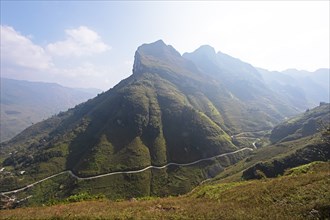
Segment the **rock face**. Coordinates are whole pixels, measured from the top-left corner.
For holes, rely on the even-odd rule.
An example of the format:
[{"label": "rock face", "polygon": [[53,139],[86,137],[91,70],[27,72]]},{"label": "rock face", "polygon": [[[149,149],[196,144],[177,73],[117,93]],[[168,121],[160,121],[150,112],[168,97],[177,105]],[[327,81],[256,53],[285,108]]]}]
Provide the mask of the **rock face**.
[{"label": "rock face", "polygon": [[[231,141],[230,135],[240,132],[267,129],[293,112],[292,108],[279,101],[276,96],[264,87],[257,71],[250,65],[220,53],[215,54],[211,47],[203,47],[192,54],[182,56],[171,46],[166,45],[162,40],[140,46],[136,52],[132,75],[108,91],[74,108],[35,125],[26,130],[2,147],[3,152],[9,152],[18,149],[18,153],[7,156],[3,155],[6,165],[25,169],[27,174],[32,173],[35,179],[68,169],[80,176],[91,176],[108,172],[140,169],[150,165],[163,165],[170,162],[185,163],[228,152],[239,150]],[[229,156],[222,161],[202,163],[188,168],[170,168],[159,171],[155,170],[135,175],[123,175],[66,186],[71,190],[86,190],[103,193],[112,198],[137,196],[154,194],[161,195],[183,193],[211,174],[216,176],[216,172],[242,158],[245,153]],[[235,81],[236,76],[241,76],[239,82]]]}]

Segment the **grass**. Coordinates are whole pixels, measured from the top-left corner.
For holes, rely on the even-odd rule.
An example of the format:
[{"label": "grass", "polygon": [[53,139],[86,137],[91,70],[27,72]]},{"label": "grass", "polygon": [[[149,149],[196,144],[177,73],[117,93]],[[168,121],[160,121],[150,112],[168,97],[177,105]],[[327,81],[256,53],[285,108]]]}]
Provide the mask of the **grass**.
[{"label": "grass", "polygon": [[[231,143],[230,135],[241,131],[263,130],[269,127],[268,121],[277,122],[269,117],[273,111],[266,111],[270,114],[262,113],[262,106],[269,104],[251,103],[247,105],[243,104],[228,91],[217,84],[186,67],[185,61],[170,54],[166,54],[165,61],[158,62],[157,57],[145,56],[140,60],[146,67],[143,71],[137,72],[110,90],[87,102],[36,125],[28,129],[2,149],[20,149],[17,156],[13,156],[13,163],[8,163],[14,170],[21,171],[23,167],[26,172],[24,176],[17,175],[13,178],[0,178],[1,191],[12,189],[21,186],[63,170],[72,170],[80,176],[90,176],[115,171],[120,171],[143,168],[151,164],[161,165],[171,162],[189,162],[222,153],[230,152],[238,148]],[[243,153],[223,158],[219,166],[215,164],[211,167],[203,166],[176,169],[172,167],[164,172],[149,172],[133,175],[110,176],[100,179],[88,181],[73,181],[68,184],[65,191],[58,189],[62,187],[60,182],[48,183],[50,187],[41,187],[36,202],[45,200],[52,197],[56,199],[62,195],[55,195],[60,191],[67,196],[87,192],[92,194],[103,193],[109,198],[126,198],[130,196],[152,196],[175,195],[187,192],[205,178],[212,177],[224,168],[244,157]],[[276,155],[278,150],[274,147],[271,155],[267,153],[268,148],[255,154],[248,164],[252,165],[263,152],[270,157]],[[252,145],[250,141],[242,139],[241,146]],[[45,159],[41,161],[34,160],[38,155]],[[2,157],[9,157],[7,152]],[[259,108],[248,108],[255,105]],[[239,166],[246,168],[245,164]],[[229,132],[229,127],[234,129]]]},{"label": "grass", "polygon": [[[65,170],[71,170],[80,176],[91,176],[116,171],[140,169],[150,165],[163,165],[169,162],[177,162],[184,163],[219,154],[237,150],[236,146],[232,144],[228,127],[232,127],[230,121],[238,125],[243,124],[232,130],[243,130],[260,129],[256,122],[260,120],[263,128],[264,123],[263,116],[256,121],[244,110],[245,106],[237,99],[233,99],[233,95],[221,86],[198,73],[195,69],[187,68],[190,64],[175,52],[168,51],[163,54],[161,49],[159,54],[154,57],[146,51],[140,50],[137,56],[141,55],[140,60],[146,67],[140,72],[136,72],[130,77],[120,83],[112,89],[68,111],[57,115],[28,129],[11,141],[3,145],[6,152],[0,152],[0,160],[13,159],[6,162],[16,171],[26,170],[25,176],[16,175],[12,178],[0,178],[0,190],[4,191],[20,187],[58,172]],[[174,172],[164,173],[165,177],[148,174],[143,174],[142,178],[119,177],[114,178],[115,184],[99,182],[81,183],[72,186],[74,191],[75,186],[89,189],[98,186],[106,190],[103,194],[121,194],[124,199],[129,193],[124,191],[138,186],[145,191],[136,194],[147,197],[151,192],[163,194],[167,190],[167,195],[184,193],[203,179],[200,174],[193,169],[186,169],[190,174],[185,175]],[[18,149],[18,153],[11,158],[8,154]],[[222,166],[229,166],[232,158],[228,157],[228,163],[223,162]],[[170,181],[171,185],[164,183],[157,186],[163,179]],[[113,185],[126,186],[122,189],[114,189]],[[204,171],[208,167],[197,167]],[[34,160],[40,156],[41,161]],[[212,173],[220,170],[213,169]],[[235,160],[242,159],[235,156]],[[179,185],[179,180],[184,183]],[[245,113],[241,114],[242,109]]]},{"label": "grass", "polygon": [[270,162],[274,160],[274,159],[281,160],[288,157],[292,156],[297,150],[304,149],[308,145],[317,145],[321,144],[321,139],[319,135],[314,135],[316,136],[311,136],[296,140],[283,143],[265,146],[253,151],[251,155],[245,159],[238,162],[227,168],[216,177],[214,179],[215,181],[228,182],[236,181],[240,181],[242,178],[243,171],[250,167],[251,167],[260,162]]},{"label": "grass", "polygon": [[[148,170],[142,173],[117,175],[109,176],[91,180],[78,180],[72,177],[68,174],[64,174],[45,181],[33,187],[20,192],[15,195],[19,201],[29,196],[34,196],[23,205],[25,206],[33,206],[47,204],[50,200],[51,202],[64,199],[70,196],[84,193],[88,193],[93,196],[101,194],[107,198],[112,200],[136,198],[152,196],[164,196],[185,194],[190,191],[202,181],[215,175],[224,168],[236,162],[247,155],[245,151],[234,155],[225,156],[212,161],[205,161],[195,165],[186,167],[169,166],[168,168],[160,170],[154,169]],[[13,182],[18,179],[13,179],[12,182],[2,182],[10,187],[14,185],[23,185],[20,183]],[[22,181],[27,182],[23,178]],[[32,180],[28,183],[34,182]]]},{"label": "grass", "polygon": [[[21,208],[12,210],[0,210],[0,219],[329,219],[330,203],[330,188],[329,190],[330,179],[329,170],[330,162],[310,163],[309,168],[306,172],[298,172],[297,175],[285,175],[277,178],[271,179],[247,181],[235,183],[212,183],[212,185],[202,185],[186,195],[182,196],[162,198],[148,198],[137,200],[122,201],[116,202],[103,199],[42,207]],[[87,196],[77,196],[78,200]],[[305,169],[303,166],[295,169]]]},{"label": "grass", "polygon": [[288,170],[285,173],[285,175],[294,175],[294,176],[310,172],[314,172],[313,169],[317,164],[321,164],[323,162],[319,161],[313,161],[315,162],[310,162],[312,163],[302,165]]},{"label": "grass", "polygon": [[271,133],[270,137],[270,141],[274,143],[281,141],[282,142],[287,141],[294,140],[314,134],[321,130],[323,126],[329,124],[329,110],[330,104],[324,104],[326,105],[321,105],[313,109],[307,111],[295,117],[276,126]]}]

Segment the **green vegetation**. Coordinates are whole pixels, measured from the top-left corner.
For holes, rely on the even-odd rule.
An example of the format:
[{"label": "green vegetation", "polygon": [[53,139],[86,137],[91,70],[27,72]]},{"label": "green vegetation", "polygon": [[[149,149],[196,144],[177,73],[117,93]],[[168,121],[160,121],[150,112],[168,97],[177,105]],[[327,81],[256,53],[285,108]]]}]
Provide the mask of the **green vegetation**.
[{"label": "green vegetation", "polygon": [[83,192],[78,194],[72,195],[68,197],[63,200],[52,200],[47,203],[48,206],[60,204],[67,204],[77,202],[87,201],[96,200],[100,200],[105,199],[105,196],[101,194],[97,195],[90,195],[89,193]]},{"label": "green vegetation", "polygon": [[278,156],[268,161],[264,162],[260,162],[244,171],[242,177],[245,179],[252,179],[265,177],[275,177],[283,174],[286,169],[294,167],[314,161],[325,161],[329,160],[330,156],[329,143],[319,143],[316,145],[306,145],[302,148],[286,156]]},{"label": "green vegetation", "polygon": [[[206,179],[215,177],[223,181],[240,180],[244,171],[249,168],[253,171],[249,178],[255,178],[253,167],[260,162],[266,169],[257,169],[257,174],[264,177],[282,175],[285,169],[316,160],[325,160],[329,157],[326,144],[322,144],[322,135],[312,132],[318,122],[318,118],[305,120],[301,133],[306,139],[300,138],[270,146],[266,131],[288,114],[294,113],[293,109],[282,102],[264,87],[255,69],[251,66],[221,54],[215,55],[226,60],[216,59],[217,65],[207,73],[200,62],[195,63],[183,57],[173,48],[159,41],[153,44],[141,46],[136,53],[133,74],[108,91],[74,108],[32,126],[8,142],[2,144],[0,154],[1,167],[6,167],[5,172],[0,172],[0,191],[13,190],[68,169],[79,176],[86,177],[118,171],[138,170],[151,165],[162,166],[171,162],[186,163],[252,146],[256,139],[259,149],[250,154],[243,152],[187,167],[170,166],[161,170],[148,170],[142,173],[113,175],[91,180],[77,180],[67,175],[62,175],[42,183],[35,188],[26,190],[18,197],[33,195],[32,202],[26,204],[45,204],[47,200],[62,200],[70,196],[85,193],[92,195],[102,194],[113,200],[137,197],[178,195],[186,193]],[[225,68],[221,62],[235,64],[235,71]],[[310,110],[309,115],[315,115],[316,110]],[[235,74],[238,78],[237,82],[232,81]]]},{"label": "green vegetation", "polygon": [[74,202],[78,202],[90,200],[95,200],[104,198],[104,196],[100,195],[94,196],[90,195],[87,193],[82,193],[78,194],[70,196],[63,201],[66,202],[70,203]]},{"label": "green vegetation", "polygon": [[290,169],[286,171],[284,175],[291,176],[296,176],[301,174],[305,174],[309,172],[315,172],[314,169],[314,168],[318,166],[318,164],[322,164],[324,162],[319,161],[315,161],[313,162],[296,167]]},{"label": "green vegetation", "polygon": [[[76,107],[35,125],[26,130],[14,139],[3,145],[1,154],[2,166],[6,166],[14,171],[0,178],[1,191],[18,188],[64,170],[71,170],[79,176],[91,176],[110,172],[132,170],[138,170],[150,165],[162,166],[170,162],[186,163],[239,149],[231,141],[229,130],[220,114],[221,110],[206,93],[195,96],[201,88],[207,88],[211,86],[219,91],[208,79],[200,75],[197,70],[188,68],[190,62],[181,57],[175,50],[160,43],[151,50],[147,45],[138,49],[135,64],[134,74],[110,90]],[[107,177],[93,181],[79,182],[70,186],[67,196],[72,195],[70,191],[79,193],[83,192],[102,193],[108,197],[116,199],[141,196],[181,194],[190,190],[204,179],[209,177],[208,164],[199,164],[198,167],[186,168],[175,168],[171,167],[165,170],[148,172],[142,174]],[[228,159],[224,166],[228,166],[246,155],[238,154],[235,159]],[[26,173],[22,176],[16,174],[22,170]],[[213,168],[212,175],[221,168]],[[44,198],[56,196],[52,192]]]},{"label": "green vegetation", "polygon": [[[330,158],[330,151],[329,147],[330,143],[330,136],[328,124],[330,121],[330,104],[322,104],[320,106],[308,111],[301,115],[291,119],[275,127],[272,132],[270,138],[272,141],[277,140],[277,144],[274,145],[275,147],[284,146],[286,147],[286,151],[271,158],[263,161],[255,161],[256,163],[243,172],[242,177],[246,179],[251,179],[269,177],[275,177],[284,173],[286,169],[309,163],[315,161],[328,161]],[[286,130],[287,127],[294,128],[291,132]],[[286,131],[286,137],[284,135]]]},{"label": "green vegetation", "polygon": [[323,103],[323,104],[313,109],[306,111],[306,112],[283,123],[282,123],[274,128],[270,136],[270,140],[272,143],[289,141],[294,140],[315,134],[316,133],[323,129],[323,126],[329,125],[330,121],[330,104]]},{"label": "green vegetation", "polygon": [[[189,194],[183,196],[163,198],[157,198],[122,201],[115,202],[102,199],[81,202],[75,202],[80,200],[91,199],[87,194],[83,194],[72,196],[74,203],[40,207],[21,208],[10,210],[0,210],[0,219],[291,219],[295,220],[302,219],[328,219],[330,211],[330,191],[328,187],[330,183],[329,170],[329,162],[311,163],[307,172],[300,172],[295,175],[286,175],[272,179],[245,181],[237,183],[212,183],[212,185],[201,185]],[[301,167],[295,169],[306,169]]]},{"label": "green vegetation", "polygon": [[217,176],[214,180],[224,182],[239,181],[243,179],[257,179],[269,177],[276,177],[284,174],[286,169],[309,163],[313,161],[329,161],[330,156],[329,153],[330,134],[326,128],[317,134],[296,140],[280,143],[273,145],[266,146],[254,151],[250,156],[227,168]]},{"label": "green vegetation", "polygon": [[329,139],[329,135],[325,136],[324,131],[312,136],[310,136],[296,140],[264,146],[252,152],[248,157],[229,167],[228,167],[216,177],[213,179],[223,182],[239,181],[244,177],[248,179],[253,178],[260,178],[268,176],[269,177],[276,177],[283,174],[286,169],[311,162],[316,160],[329,161]]}]

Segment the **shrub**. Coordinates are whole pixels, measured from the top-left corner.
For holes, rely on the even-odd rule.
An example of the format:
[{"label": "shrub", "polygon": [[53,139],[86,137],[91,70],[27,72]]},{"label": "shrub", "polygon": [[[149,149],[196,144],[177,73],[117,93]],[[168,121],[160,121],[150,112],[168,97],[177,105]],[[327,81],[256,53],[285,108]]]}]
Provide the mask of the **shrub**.
[{"label": "shrub", "polygon": [[95,195],[90,195],[89,193],[83,192],[84,193],[80,193],[78,194],[72,195],[65,199],[65,202],[70,202],[68,203],[75,202],[79,202],[83,201],[92,200],[104,199],[105,197],[105,196],[101,194]]}]

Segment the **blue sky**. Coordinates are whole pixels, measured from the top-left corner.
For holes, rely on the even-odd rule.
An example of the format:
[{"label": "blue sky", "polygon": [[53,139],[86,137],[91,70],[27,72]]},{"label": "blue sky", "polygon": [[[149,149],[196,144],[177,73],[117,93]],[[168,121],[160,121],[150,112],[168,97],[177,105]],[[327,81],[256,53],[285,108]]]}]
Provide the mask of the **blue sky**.
[{"label": "blue sky", "polygon": [[313,71],[319,68],[329,68],[329,1],[283,1],[273,2],[251,1],[187,2],[99,1],[30,1],[1,1],[1,77],[39,81],[56,82],[66,86],[75,87],[94,87],[106,90],[131,74],[135,50],[139,45],[162,39],[168,44],[172,45],[181,53],[190,52],[205,44],[209,44],[216,49],[250,63],[255,66],[273,70],[284,70],[288,68],[303,69]]}]

